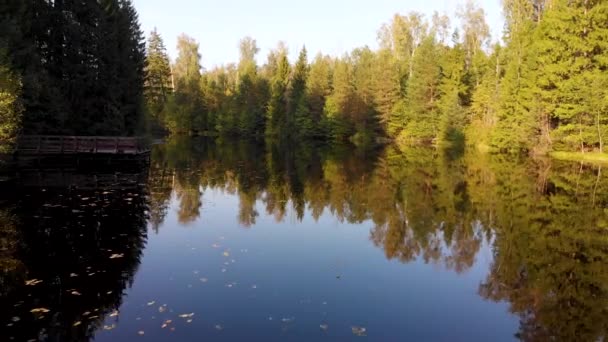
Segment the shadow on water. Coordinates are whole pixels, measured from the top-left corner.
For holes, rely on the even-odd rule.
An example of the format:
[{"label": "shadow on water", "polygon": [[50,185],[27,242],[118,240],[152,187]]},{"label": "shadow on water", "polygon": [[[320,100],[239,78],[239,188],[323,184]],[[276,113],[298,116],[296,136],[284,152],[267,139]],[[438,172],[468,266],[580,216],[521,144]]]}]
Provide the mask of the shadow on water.
[{"label": "shadow on water", "polygon": [[127,170],[123,173],[104,171],[90,172],[55,170],[34,170],[22,172],[10,191],[3,189],[0,201],[0,305],[3,309],[0,313],[0,335],[2,339],[20,341],[89,341],[98,329],[110,329],[101,324],[121,306],[123,292],[131,285],[147,240],[147,170]]}]

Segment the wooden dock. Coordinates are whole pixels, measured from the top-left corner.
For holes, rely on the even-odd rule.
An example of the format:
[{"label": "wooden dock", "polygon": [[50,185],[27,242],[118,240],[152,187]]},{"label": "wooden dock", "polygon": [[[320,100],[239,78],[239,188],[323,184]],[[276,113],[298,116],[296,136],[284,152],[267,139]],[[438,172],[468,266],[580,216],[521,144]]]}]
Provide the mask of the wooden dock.
[{"label": "wooden dock", "polygon": [[46,156],[69,155],[128,155],[132,156],[145,155],[150,154],[150,147],[143,138],[135,137],[83,136],[22,136],[18,139],[15,151],[16,155],[21,156]]}]

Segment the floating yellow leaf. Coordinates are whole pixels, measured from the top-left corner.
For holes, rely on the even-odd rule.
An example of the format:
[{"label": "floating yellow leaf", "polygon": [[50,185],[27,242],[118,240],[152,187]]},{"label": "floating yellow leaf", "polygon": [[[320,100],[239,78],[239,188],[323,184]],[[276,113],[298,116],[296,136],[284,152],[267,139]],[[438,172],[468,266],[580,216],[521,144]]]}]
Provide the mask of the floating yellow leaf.
[{"label": "floating yellow leaf", "polygon": [[230,255],[228,251],[226,251],[222,254],[226,257],[230,257],[228,256]]},{"label": "floating yellow leaf", "polygon": [[82,322],[80,321],[78,321],[74,323],[73,326],[76,327],[82,324]]},{"label": "floating yellow leaf", "polygon": [[71,294],[77,296],[82,296],[80,295],[82,294],[77,291],[72,291]]},{"label": "floating yellow leaf", "polygon": [[43,282],[42,280],[34,279],[30,280],[27,280],[25,283],[26,286],[34,286],[38,284]]},{"label": "floating yellow leaf", "polygon": [[123,258],[124,256],[124,254],[112,254],[110,257],[110,259]]},{"label": "floating yellow leaf", "polygon": [[180,314],[179,317],[182,318],[190,318],[194,316],[196,314],[192,313],[188,313],[190,314]]},{"label": "floating yellow leaf", "polygon": [[50,310],[46,308],[36,308],[29,311],[32,313],[46,313],[50,312]]},{"label": "floating yellow leaf", "polygon": [[110,314],[110,317],[115,317],[119,315],[119,312],[116,310]]}]

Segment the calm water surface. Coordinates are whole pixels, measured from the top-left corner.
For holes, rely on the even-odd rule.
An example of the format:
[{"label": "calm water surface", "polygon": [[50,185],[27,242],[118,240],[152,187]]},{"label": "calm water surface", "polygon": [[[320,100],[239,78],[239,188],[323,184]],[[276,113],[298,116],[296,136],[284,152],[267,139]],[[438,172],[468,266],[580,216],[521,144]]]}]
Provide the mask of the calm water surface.
[{"label": "calm water surface", "polygon": [[13,341],[310,341],[323,340],[424,341],[597,340],[605,337],[608,326],[608,192],[608,179],[599,166],[423,149],[358,149],[351,147],[278,146],[241,142],[180,139],[155,148],[149,170],[120,170],[22,172],[19,183],[0,194],[0,340]]}]

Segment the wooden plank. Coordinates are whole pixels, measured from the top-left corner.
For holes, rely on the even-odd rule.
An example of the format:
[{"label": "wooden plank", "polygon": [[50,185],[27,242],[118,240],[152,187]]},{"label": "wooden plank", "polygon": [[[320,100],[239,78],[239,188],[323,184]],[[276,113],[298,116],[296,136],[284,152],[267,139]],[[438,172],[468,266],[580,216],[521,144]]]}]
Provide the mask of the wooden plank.
[{"label": "wooden plank", "polygon": [[20,136],[16,149],[17,153],[42,155],[73,154],[107,154],[111,155],[120,154],[136,155],[150,153],[150,148],[146,144],[144,139],[137,137],[116,137],[94,136]]}]

